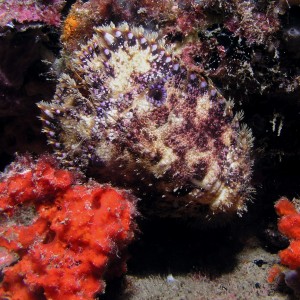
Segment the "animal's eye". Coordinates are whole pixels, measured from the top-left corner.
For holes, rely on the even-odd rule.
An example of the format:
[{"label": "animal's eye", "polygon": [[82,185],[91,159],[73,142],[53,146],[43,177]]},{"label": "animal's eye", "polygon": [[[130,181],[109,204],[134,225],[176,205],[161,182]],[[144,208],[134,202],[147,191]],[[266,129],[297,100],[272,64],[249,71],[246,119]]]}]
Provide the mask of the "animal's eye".
[{"label": "animal's eye", "polygon": [[159,106],[162,105],[165,101],[167,96],[167,92],[165,88],[163,83],[156,83],[152,85],[151,85],[149,89],[147,97],[148,101],[149,101],[155,105]]}]

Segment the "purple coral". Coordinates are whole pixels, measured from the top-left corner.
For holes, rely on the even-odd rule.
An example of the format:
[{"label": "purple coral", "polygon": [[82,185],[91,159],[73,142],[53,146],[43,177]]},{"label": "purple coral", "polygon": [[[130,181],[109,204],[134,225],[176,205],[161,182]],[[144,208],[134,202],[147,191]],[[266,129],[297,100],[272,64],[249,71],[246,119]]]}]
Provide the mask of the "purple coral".
[{"label": "purple coral", "polygon": [[298,294],[300,293],[300,269],[296,269],[298,270],[289,270],[285,272],[285,282],[292,290]]}]

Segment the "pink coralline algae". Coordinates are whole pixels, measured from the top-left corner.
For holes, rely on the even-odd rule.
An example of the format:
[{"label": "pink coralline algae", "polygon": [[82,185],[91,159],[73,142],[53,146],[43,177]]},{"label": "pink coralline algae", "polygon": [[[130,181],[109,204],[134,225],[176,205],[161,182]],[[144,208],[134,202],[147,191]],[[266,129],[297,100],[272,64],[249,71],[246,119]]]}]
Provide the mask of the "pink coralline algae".
[{"label": "pink coralline algae", "polygon": [[2,176],[0,184],[0,208],[1,212],[0,227],[0,266],[2,270],[3,280],[0,286],[0,298],[29,300],[45,298],[54,300],[59,299],[93,299],[96,294],[104,293],[106,279],[122,275],[126,270],[126,247],[133,240],[135,225],[133,218],[135,214],[135,199],[126,192],[114,189],[108,185],[104,186],[95,183],[87,185],[75,184],[74,175],[68,171],[57,169],[51,159],[44,157],[35,162],[27,158],[22,158],[11,166]]},{"label": "pink coralline algae", "polygon": [[60,12],[64,5],[65,1],[63,0],[40,1],[34,0],[26,0],[20,1],[14,0],[10,1],[0,0],[0,26],[5,26],[11,22],[16,21],[20,23],[29,22],[42,22],[48,24],[48,25],[59,26],[61,21],[61,17]]}]

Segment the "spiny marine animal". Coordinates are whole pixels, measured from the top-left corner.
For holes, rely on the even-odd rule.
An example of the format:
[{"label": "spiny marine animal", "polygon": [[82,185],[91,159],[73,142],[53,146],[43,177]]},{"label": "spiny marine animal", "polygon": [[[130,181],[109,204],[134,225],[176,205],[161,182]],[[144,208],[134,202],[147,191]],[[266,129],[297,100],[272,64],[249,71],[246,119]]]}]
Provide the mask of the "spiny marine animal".
[{"label": "spiny marine animal", "polygon": [[236,213],[241,214],[246,208],[246,200],[250,198],[252,189],[250,184],[252,163],[251,156],[252,137],[251,132],[246,126],[240,124],[241,113],[233,114],[233,101],[227,101],[212,83],[201,74],[188,70],[172,52],[163,39],[159,39],[157,33],[149,32],[141,27],[131,27],[126,22],[118,26],[113,25],[96,27],[90,40],[71,56],[65,72],[60,76],[54,98],[50,103],[40,102],[38,105],[42,111],[41,119],[50,144],[54,147],[55,154],[63,165],[81,170],[104,181],[111,182],[133,190],[149,204],[149,209],[162,216],[188,217],[209,216],[222,212],[228,215]]}]

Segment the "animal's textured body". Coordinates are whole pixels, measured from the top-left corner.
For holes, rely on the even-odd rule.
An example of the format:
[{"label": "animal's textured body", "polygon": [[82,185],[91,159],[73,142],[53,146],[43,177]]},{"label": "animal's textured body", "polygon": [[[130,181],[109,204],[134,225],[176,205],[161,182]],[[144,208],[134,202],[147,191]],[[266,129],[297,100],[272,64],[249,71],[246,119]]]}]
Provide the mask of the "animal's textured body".
[{"label": "animal's textured body", "polygon": [[95,28],[94,36],[73,55],[65,73],[61,75],[53,101],[49,103],[42,102],[38,105],[42,110],[42,120],[49,140],[62,164],[100,174],[102,179],[129,187],[141,195],[146,193],[145,198],[150,197],[161,215],[182,216],[196,216],[204,210],[210,213],[224,212],[229,213],[235,212],[240,213],[245,209],[245,203],[251,192],[250,183],[252,162],[250,158],[252,139],[250,131],[244,126],[240,125],[240,114],[233,115],[233,102],[225,100],[212,83],[200,74],[187,70],[172,54],[172,50],[165,46],[164,41],[157,39],[157,34],[146,32],[141,28],[130,28],[126,22],[117,27],[113,25]]}]

